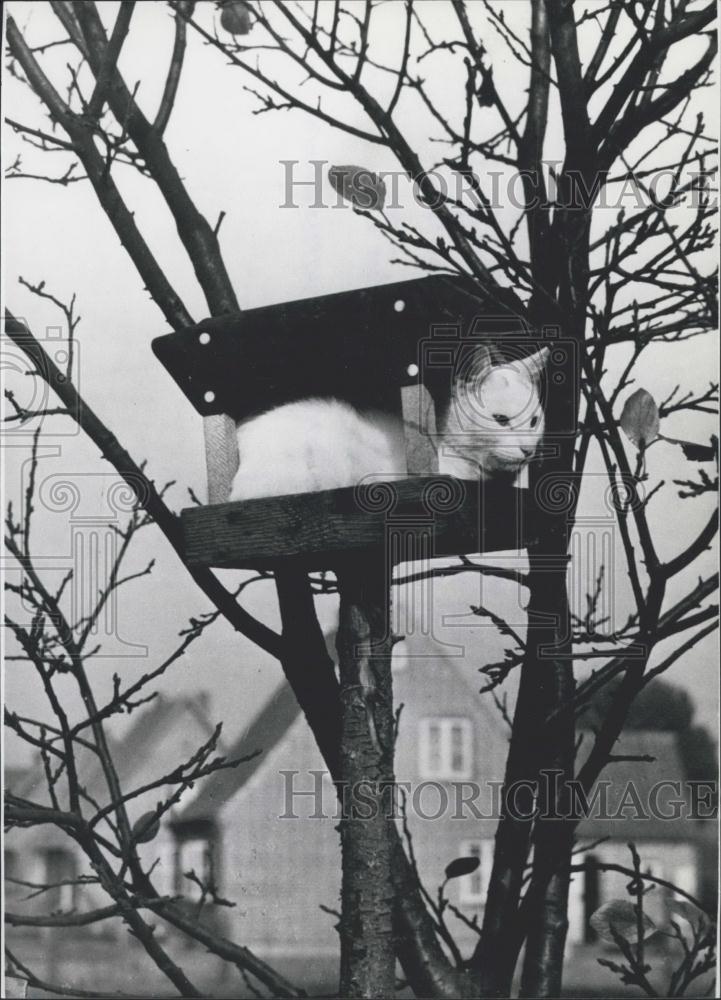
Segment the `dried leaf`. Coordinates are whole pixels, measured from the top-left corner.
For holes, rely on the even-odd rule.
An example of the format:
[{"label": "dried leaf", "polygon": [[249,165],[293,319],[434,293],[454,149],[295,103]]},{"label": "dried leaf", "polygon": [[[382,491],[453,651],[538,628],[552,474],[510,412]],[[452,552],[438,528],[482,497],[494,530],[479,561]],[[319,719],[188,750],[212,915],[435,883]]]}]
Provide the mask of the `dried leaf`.
[{"label": "dried leaf", "polygon": [[150,811],[141,815],[132,828],[132,834],[137,843],[144,843],[152,841],[157,835],[159,831],[160,824],[155,811]]},{"label": "dried leaf", "polygon": [[707,915],[699,908],[689,901],[681,899],[672,899],[667,901],[667,908],[671,919],[680,919],[689,924],[694,934],[702,935],[710,926],[710,921]]},{"label": "dried leaf", "polygon": [[220,18],[221,25],[224,30],[233,35],[245,35],[249,33],[253,25],[251,11],[247,3],[242,0],[226,0],[222,6]]},{"label": "dried leaf", "polygon": [[448,864],[445,870],[445,878],[448,880],[473,873],[480,866],[480,858],[469,856],[455,859]]},{"label": "dried leaf", "polygon": [[[628,900],[616,899],[610,901],[599,908],[590,918],[590,924],[602,940],[611,944],[616,944],[612,931],[630,943],[634,943],[638,940],[637,925],[637,916],[634,904]],[[657,928],[653,921],[644,914],[643,918],[644,940],[656,932]]]},{"label": "dried leaf", "polygon": [[710,462],[715,460],[718,452],[718,440],[714,434],[711,438],[711,445],[702,445],[685,441],[679,442],[683,451],[684,455],[689,461],[700,462]]},{"label": "dried leaf", "polygon": [[658,435],[660,426],[659,412],[656,402],[649,392],[644,389],[640,388],[627,399],[620,417],[620,425],[629,440],[636,446],[640,448],[648,446]]},{"label": "dried leaf", "polygon": [[480,105],[489,107],[494,105],[495,101],[495,87],[493,81],[492,72],[489,70],[484,74],[482,82],[476,93],[477,98]]},{"label": "dried leaf", "polygon": [[355,207],[369,211],[383,209],[386,195],[386,187],[382,179],[367,168],[355,165],[338,165],[329,167],[328,177],[332,186],[341,196]]}]

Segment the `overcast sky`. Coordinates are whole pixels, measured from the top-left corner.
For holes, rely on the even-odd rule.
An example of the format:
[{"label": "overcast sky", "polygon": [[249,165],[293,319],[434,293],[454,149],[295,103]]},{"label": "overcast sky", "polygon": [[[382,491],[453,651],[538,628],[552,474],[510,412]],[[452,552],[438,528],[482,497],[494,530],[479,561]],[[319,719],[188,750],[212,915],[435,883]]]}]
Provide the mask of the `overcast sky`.
[{"label": "overcast sky", "polygon": [[[258,102],[242,89],[246,79],[191,33],[182,80],[166,143],[199,207],[213,224],[222,210],[221,245],[241,306],[250,307],[410,277],[412,272],[389,261],[397,254],[370,223],[345,208],[312,209],[312,188],[298,190],[299,208],[284,208],[287,161],[298,160],[296,178],[313,178],[312,160],[363,164],[377,171],[397,167],[389,153],[296,112],[253,115]],[[5,303],[39,335],[52,338],[63,317],[17,283],[20,275],[66,300],[76,292],[79,313],[77,379],[81,393],[137,460],[146,459],[155,482],[177,481],[168,496],[176,510],[188,504],[186,486],[204,495],[203,423],[151,353],[151,338],[168,330],[86,182],[62,186],[19,178],[5,183]],[[41,441],[40,503],[33,535],[44,572],[62,577],[82,546],[104,545],[114,517],[112,484],[117,478],[91,445],[62,418],[47,423]],[[135,544],[129,571],[156,557],[154,574],[122,591],[102,656],[94,660],[90,672],[100,691],[108,693],[114,670],[129,682],[170,651],[189,616],[207,609],[207,602],[154,528],[147,528]],[[280,666],[220,621],[196,644],[168,676],[167,693],[210,690],[215,717],[225,718],[232,736],[280,678]],[[459,580],[436,583],[433,590],[435,636],[470,652],[462,668],[471,672],[502,649],[497,635],[470,617],[469,606],[483,600],[512,614],[517,595],[495,583]],[[168,213],[146,180],[122,168],[117,179],[151,246],[197,320],[207,312]],[[138,4],[121,63],[131,85],[138,79],[140,104],[152,115],[172,45],[172,25],[164,3]],[[674,348],[650,349],[639,369],[637,381],[661,400],[677,384],[703,390],[716,367],[714,341],[706,336]],[[672,486],[652,500],[662,558],[682,548],[709,515],[711,500],[679,501]],[[703,722],[715,727],[718,673],[714,635],[669,671],[668,679],[689,687]],[[5,674],[5,692],[9,705],[30,714],[44,712],[42,695],[30,667],[13,661]],[[3,437],[8,497],[20,503],[30,441],[24,428],[16,428]],[[35,45],[59,37],[54,16],[45,2],[7,5]],[[4,114],[42,128],[48,124],[26,86],[5,74]],[[61,174],[65,168],[58,156],[42,158],[9,131],[5,138],[5,165],[20,152],[27,171]],[[498,88],[523,101],[518,67],[502,47],[488,43]],[[660,444],[648,458],[652,483],[688,472],[676,447]],[[665,434],[706,442],[714,421],[699,415],[668,423]],[[629,610],[622,551],[617,545],[610,606],[620,621]],[[261,583],[248,591],[248,608],[270,623],[277,624],[273,586]],[[383,45],[391,51],[399,36],[402,4],[383,7]],[[586,491],[581,513],[597,520],[604,512],[597,489]],[[551,159],[562,148],[555,110],[546,153]],[[336,603],[330,597],[319,602],[323,624],[332,628]],[[48,63],[62,75],[69,50],[62,48],[50,52]],[[453,79],[440,73],[434,83],[451,93]],[[693,578],[713,565],[711,555],[693,567]],[[422,210],[406,203],[404,218],[418,219]],[[430,22],[443,16],[435,3],[426,10]],[[23,360],[11,352],[8,367],[22,370]],[[116,4],[100,5],[109,25]],[[715,96],[702,94],[715,121]],[[508,16],[515,19],[522,4],[507,4]],[[336,197],[326,183],[323,197],[333,206]],[[69,499],[62,482],[76,486],[77,496]],[[621,350],[611,363],[618,368],[626,358]],[[428,135],[414,120],[408,131]],[[15,747],[8,744],[9,760],[19,760]],[[610,208],[600,225],[614,221]]]}]

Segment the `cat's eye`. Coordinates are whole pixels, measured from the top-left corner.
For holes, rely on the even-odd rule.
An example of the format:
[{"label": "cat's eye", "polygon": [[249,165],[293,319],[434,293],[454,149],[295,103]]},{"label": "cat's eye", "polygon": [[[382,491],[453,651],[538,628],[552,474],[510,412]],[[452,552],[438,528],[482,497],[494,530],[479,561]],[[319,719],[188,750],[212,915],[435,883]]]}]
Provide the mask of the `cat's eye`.
[{"label": "cat's eye", "polygon": [[502,414],[493,414],[493,418],[499,425],[503,426],[507,426],[509,423],[509,417]]},{"label": "cat's eye", "polygon": [[538,421],[538,417],[534,415],[531,419],[530,423],[530,427],[533,428],[537,427]]}]

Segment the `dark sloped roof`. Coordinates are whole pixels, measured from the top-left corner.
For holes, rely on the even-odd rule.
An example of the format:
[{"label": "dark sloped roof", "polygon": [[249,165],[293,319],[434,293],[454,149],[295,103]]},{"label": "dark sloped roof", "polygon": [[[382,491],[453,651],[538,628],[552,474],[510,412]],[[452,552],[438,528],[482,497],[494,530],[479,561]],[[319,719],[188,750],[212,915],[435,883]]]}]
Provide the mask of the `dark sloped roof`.
[{"label": "dark sloped roof", "polygon": [[[481,688],[485,683],[474,661],[463,655],[452,654],[438,641],[421,633],[405,637],[404,642],[407,647],[408,669],[394,677],[394,691],[402,693],[395,699],[401,702],[404,698],[410,703],[414,693],[426,686],[444,695],[451,684],[468,697],[468,710],[484,729],[489,740],[498,740],[500,748],[506,748],[509,733],[499,713],[492,703],[489,695],[481,695]],[[503,778],[499,775],[489,775],[490,779]]]},{"label": "dark sloped roof", "polygon": [[[239,791],[264,763],[268,752],[281,742],[300,713],[300,709],[290,686],[284,681],[275,690],[258,714],[225,755],[231,758],[244,756],[257,749],[264,751],[252,760],[233,769],[222,770],[207,778],[200,784],[198,793],[180,813],[175,822],[180,824],[210,819]],[[438,643],[424,637],[419,647],[423,652],[418,660],[410,660],[426,679],[442,690],[451,681],[469,696],[472,709],[481,713],[486,730],[505,747],[506,737],[495,714],[489,708],[487,702],[479,697],[475,683],[458,668],[457,658],[449,656]],[[394,679],[396,687],[412,689],[420,680],[409,671],[404,671]],[[334,658],[334,635],[326,635],[326,644],[330,655]],[[501,774],[489,776],[501,778]]]},{"label": "dark sloped roof", "polygon": [[269,751],[280,742],[300,713],[300,708],[291,688],[287,681],[283,681],[276,689],[259,713],[224,756],[231,758],[241,757],[258,750],[263,751],[248,762],[233,768],[221,770],[203,780],[197,794],[175,821],[179,823],[211,818],[216,815],[219,809],[239,791],[263,763]]},{"label": "dark sloped roof", "polygon": [[[157,747],[173,732],[178,733],[187,720],[189,714],[195,717],[206,738],[210,737],[215,728],[205,713],[202,698],[190,696],[172,699],[158,695],[143,711],[137,714],[131,727],[122,737],[113,739],[110,747],[122,788],[131,783],[139,770],[143,771],[157,756]],[[91,770],[85,771],[88,790],[92,792],[96,785],[100,796],[105,794],[105,777],[99,761],[93,757]],[[218,753],[225,753],[225,749],[219,744]]]},{"label": "dark sloped roof", "polygon": [[[136,778],[157,756],[157,746],[186,723],[189,714],[196,718],[203,733],[209,738],[215,727],[206,714],[203,696],[191,696],[179,698],[169,698],[158,695],[150,704],[137,712],[130,727],[122,737],[109,737],[109,747],[121,786],[127,790]],[[94,753],[79,746],[75,749],[76,763],[80,780],[90,795],[99,801],[105,801],[108,793],[102,765]],[[46,795],[46,778],[39,755],[13,789],[16,794],[30,796],[42,801]],[[227,756],[227,749],[219,742],[217,752]]]},{"label": "dark sloped roof", "polygon": [[[637,757],[646,756],[655,758],[653,762],[633,760],[620,760],[609,763],[602,773],[596,787],[605,781],[606,813],[611,816],[619,812],[622,805],[628,806],[617,819],[605,818],[599,815],[599,805],[593,810],[593,814],[579,824],[577,837],[585,839],[607,836],[629,840],[689,840],[695,837],[694,827],[699,825],[688,818],[690,814],[690,800],[676,732],[649,730],[629,730],[622,733],[613,750],[613,755]],[[593,741],[592,734],[586,734],[578,756],[578,765],[582,765]],[[660,813],[673,814],[672,800],[683,800],[682,818],[664,818]],[[680,795],[674,788],[666,786],[657,790],[655,810],[653,788],[662,782],[672,782],[680,784]],[[641,814],[639,803],[646,815]]]}]

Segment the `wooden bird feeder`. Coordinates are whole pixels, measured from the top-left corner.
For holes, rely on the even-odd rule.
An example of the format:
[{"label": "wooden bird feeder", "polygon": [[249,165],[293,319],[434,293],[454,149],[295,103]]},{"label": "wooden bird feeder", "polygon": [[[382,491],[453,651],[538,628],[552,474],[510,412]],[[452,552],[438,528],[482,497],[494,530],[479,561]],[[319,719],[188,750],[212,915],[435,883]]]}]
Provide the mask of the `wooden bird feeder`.
[{"label": "wooden bird feeder", "polygon": [[[438,474],[435,440],[436,419],[449,404],[453,380],[471,365],[481,342],[491,343],[508,358],[521,358],[542,345],[523,331],[517,318],[490,311],[460,279],[433,276],[264,307],[214,318],[153,340],[154,352],[205,421],[209,503],[181,512],[189,564],[225,568],[268,568],[290,560],[309,569],[332,569],[345,555],[384,546],[394,563],[416,558],[524,548],[532,535],[534,518],[527,490],[485,482],[462,481]],[[408,477],[326,491],[227,503],[238,462],[235,422],[287,402],[311,396],[335,397],[360,406],[404,414]],[[563,352],[552,352],[547,384],[558,382],[565,364]]]}]

